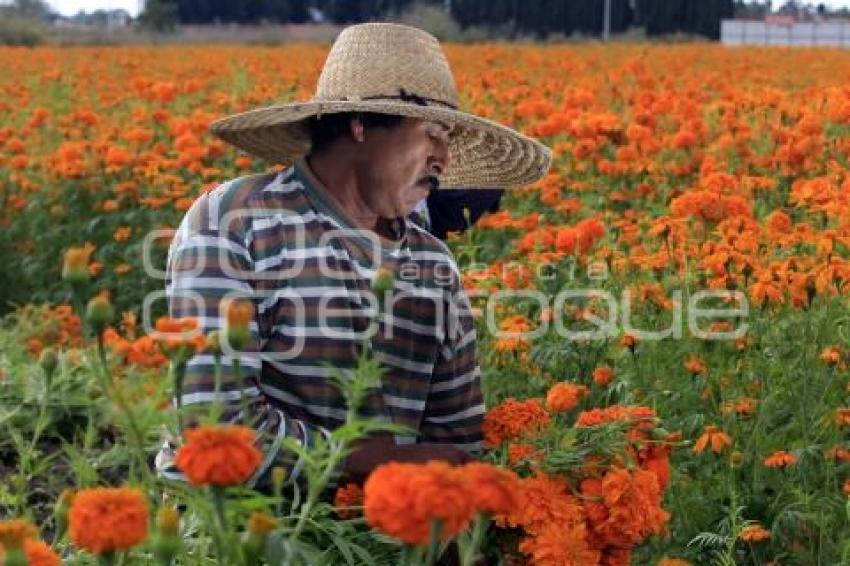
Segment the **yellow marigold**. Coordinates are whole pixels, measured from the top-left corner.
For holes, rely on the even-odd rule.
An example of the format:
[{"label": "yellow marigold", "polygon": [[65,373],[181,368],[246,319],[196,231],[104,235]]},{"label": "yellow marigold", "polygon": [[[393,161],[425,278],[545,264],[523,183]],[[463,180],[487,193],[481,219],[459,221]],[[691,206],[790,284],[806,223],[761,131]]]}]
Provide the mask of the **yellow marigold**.
[{"label": "yellow marigold", "polygon": [[568,412],[576,408],[583,397],[587,394],[588,390],[585,386],[564,382],[559,382],[550,388],[547,394],[546,401],[546,407],[553,412]]},{"label": "yellow marigold", "polygon": [[143,493],[139,489],[125,488],[98,488],[82,490],[75,495],[69,514],[70,537],[75,546],[98,555],[131,549],[146,539],[148,532],[148,505]]},{"label": "yellow marigold", "polygon": [[797,462],[797,458],[792,454],[786,451],[777,451],[765,458],[763,462],[766,467],[775,468],[784,468],[793,465]]},{"label": "yellow marigold", "polygon": [[262,512],[254,512],[250,517],[247,526],[248,532],[257,536],[264,537],[273,531],[278,527],[278,520]]},{"label": "yellow marigold", "polygon": [[177,451],[175,463],[193,485],[227,486],[241,484],[250,478],[262,461],[262,453],[254,446],[255,432],[249,428],[237,425],[223,425],[219,426],[200,426],[186,432],[187,442]]},{"label": "yellow marigold", "polygon": [[739,536],[740,539],[747,542],[756,543],[761,542],[770,538],[771,532],[758,524],[751,524],[746,526],[740,531]]},{"label": "yellow marigold", "polygon": [[14,520],[0,521],[0,546],[4,547],[9,550],[22,548],[25,540],[38,537],[38,529],[28,521],[21,519],[12,519]]},{"label": "yellow marigold", "polygon": [[444,462],[432,461],[425,464],[415,464],[391,462],[377,467],[368,478],[364,487],[365,518],[368,524],[378,530],[412,545],[420,545],[429,543],[433,521],[441,521],[440,535],[444,541],[453,538],[467,527],[476,511],[472,489],[465,475]]}]

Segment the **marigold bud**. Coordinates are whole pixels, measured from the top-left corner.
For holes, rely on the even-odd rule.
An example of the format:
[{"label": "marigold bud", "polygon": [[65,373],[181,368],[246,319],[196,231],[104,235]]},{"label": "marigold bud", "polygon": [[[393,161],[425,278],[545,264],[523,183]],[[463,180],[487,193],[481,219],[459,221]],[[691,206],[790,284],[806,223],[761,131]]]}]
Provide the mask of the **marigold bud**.
[{"label": "marigold bud", "polygon": [[98,333],[114,319],[115,315],[115,310],[108,298],[103,295],[98,295],[89,300],[86,308],[85,315],[86,321],[91,325],[94,330]]},{"label": "marigold bud", "polygon": [[225,306],[226,319],[225,328],[225,333],[228,344],[235,350],[240,350],[249,344],[251,338],[250,331],[250,322],[253,318],[254,311],[253,306],[250,301],[244,300],[229,300]]},{"label": "marigold bud", "polygon": [[88,265],[93,248],[92,246],[71,248],[65,251],[61,277],[65,281],[72,284],[82,284],[87,283],[90,279],[90,274],[88,269]]},{"label": "marigold bud", "polygon": [[58,356],[56,352],[53,348],[45,348],[41,353],[39,360],[39,364],[42,368],[47,376],[50,378],[58,365]]},{"label": "marigold bud", "polygon": [[242,543],[243,556],[248,564],[261,564],[261,557],[265,555],[265,547],[268,534],[272,532],[278,525],[277,521],[273,518],[263,513],[254,512],[249,519],[247,527]]},{"label": "marigold bud", "polygon": [[220,331],[214,330],[206,334],[205,339],[205,349],[210,353],[214,355],[220,355],[222,352],[220,338]]},{"label": "marigold bud", "polygon": [[395,275],[391,270],[385,267],[381,267],[377,270],[372,282],[372,290],[377,294],[382,295],[392,290],[395,282]]},{"label": "marigold bud", "polygon": [[179,522],[180,518],[177,510],[171,507],[163,507],[157,511],[156,520],[156,531],[153,536],[152,545],[153,551],[156,558],[161,564],[171,564],[174,556],[179,552],[182,542],[179,535]]},{"label": "marigold bud", "polygon": [[286,479],[286,469],[280,466],[275,466],[271,471],[271,480],[273,488],[275,494],[279,494],[283,490],[283,485]]}]

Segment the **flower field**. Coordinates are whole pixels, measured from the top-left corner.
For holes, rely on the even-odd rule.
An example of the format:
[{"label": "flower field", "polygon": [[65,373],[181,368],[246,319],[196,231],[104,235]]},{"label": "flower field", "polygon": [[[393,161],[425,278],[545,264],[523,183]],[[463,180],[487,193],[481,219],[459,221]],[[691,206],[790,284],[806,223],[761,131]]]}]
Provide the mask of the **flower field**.
[{"label": "flower field", "polygon": [[[378,425],[351,411],[348,423],[311,451],[285,444],[305,457],[304,481],[290,482],[280,468],[264,490],[244,486],[262,459],[249,429],[217,425],[216,414],[201,415],[202,426],[185,434],[176,461],[190,485],[155,476],[150,465],[164,429],[181,430],[182,414],[168,409],[186,357],[201,350],[222,358],[217,336],[189,337],[194,321],[166,319],[162,276],[170,233],[197,196],[231,177],[267,170],[268,165],[239,154],[206,132],[216,117],[271,103],[310,98],[327,46],[0,49],[0,395],[0,564],[427,564],[453,554],[457,564],[623,565],[742,564],[806,565],[850,563],[850,315],[850,53],[826,50],[729,49],[707,44],[523,45],[445,46],[466,110],[503,122],[542,140],[554,150],[554,167],[543,181],[507,194],[501,209],[450,241],[476,312],[483,385],[488,408],[482,461],[453,468],[441,463],[385,465],[360,485],[333,485],[333,472],[352,443]],[[353,379],[338,383],[353,409],[380,377],[380,367],[365,357]],[[249,323],[234,303],[225,330],[232,338]]]}]

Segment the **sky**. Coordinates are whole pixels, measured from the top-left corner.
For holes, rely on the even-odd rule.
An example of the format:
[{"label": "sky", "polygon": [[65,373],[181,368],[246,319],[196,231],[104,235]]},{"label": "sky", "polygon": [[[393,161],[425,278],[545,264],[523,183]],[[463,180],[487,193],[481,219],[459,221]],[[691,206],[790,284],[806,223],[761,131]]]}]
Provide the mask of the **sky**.
[{"label": "sky", "polygon": [[[117,9],[122,8],[128,11],[134,17],[138,14],[141,3],[142,4],[141,0],[46,0],[49,5],[61,14],[69,16],[77,13],[81,10],[91,12],[100,9]],[[822,2],[830,7],[850,7],[850,0],[808,0],[815,4]],[[774,3],[774,5],[780,5],[785,2],[779,1]]]}]

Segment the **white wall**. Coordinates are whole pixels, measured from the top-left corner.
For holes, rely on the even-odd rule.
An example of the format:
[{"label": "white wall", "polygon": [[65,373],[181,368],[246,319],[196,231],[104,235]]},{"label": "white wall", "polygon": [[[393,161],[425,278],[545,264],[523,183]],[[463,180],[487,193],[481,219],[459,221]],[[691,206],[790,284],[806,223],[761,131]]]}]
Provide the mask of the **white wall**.
[{"label": "white wall", "polygon": [[721,42],[725,45],[762,45],[850,47],[850,22],[799,22],[788,25],[768,24],[758,21],[730,20],[722,20],[721,25]]}]

